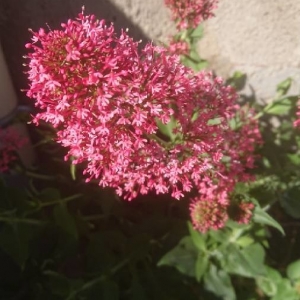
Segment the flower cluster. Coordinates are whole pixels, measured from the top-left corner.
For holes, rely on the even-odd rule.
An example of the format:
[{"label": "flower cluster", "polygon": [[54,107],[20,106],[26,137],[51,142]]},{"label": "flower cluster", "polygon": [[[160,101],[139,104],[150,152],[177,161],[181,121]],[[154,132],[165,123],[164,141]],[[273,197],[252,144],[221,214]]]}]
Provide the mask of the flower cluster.
[{"label": "flower cluster", "polygon": [[181,30],[189,28],[196,28],[202,21],[207,19],[213,16],[212,11],[217,7],[218,0],[165,0],[166,6],[170,8],[172,15],[172,19],[177,22],[177,28]]},{"label": "flower cluster", "polygon": [[183,55],[188,55],[190,50],[190,46],[189,45],[186,41],[182,40],[180,40],[172,39],[169,43],[168,47],[168,51],[172,54]]},{"label": "flower cluster", "polygon": [[[130,200],[141,194],[152,192],[165,194],[170,193],[174,198],[179,199],[192,190],[197,190],[203,199],[225,205],[228,193],[232,190],[236,182],[250,179],[245,170],[253,166],[253,152],[255,143],[260,139],[256,124],[251,118],[251,112],[239,112],[240,108],[236,103],[237,95],[231,87],[224,85],[222,80],[206,72],[195,74],[188,68],[182,65],[178,56],[170,54],[167,49],[149,44],[139,53],[137,44],[123,30],[119,37],[115,34],[113,25],[106,25],[104,21],[95,20],[95,16],[85,16],[82,12],[76,20],[71,20],[62,25],[63,29],[46,32],[42,29],[33,33],[33,41],[25,46],[31,49],[28,76],[31,83],[27,93],[41,110],[32,121],[37,124],[42,120],[50,123],[57,128],[57,141],[69,149],[66,159],[72,157],[74,165],[83,162],[87,165],[84,171],[88,181],[92,179],[98,180],[100,186],[108,186],[114,188],[120,196]],[[236,116],[243,125],[234,129],[228,124]],[[224,195],[216,200],[218,194]]]},{"label": "flower cluster", "polygon": [[8,171],[10,167],[11,163],[12,163],[17,160],[17,151],[27,143],[27,139],[20,136],[16,130],[12,128],[8,128],[6,129],[0,129],[0,173],[3,173]]}]

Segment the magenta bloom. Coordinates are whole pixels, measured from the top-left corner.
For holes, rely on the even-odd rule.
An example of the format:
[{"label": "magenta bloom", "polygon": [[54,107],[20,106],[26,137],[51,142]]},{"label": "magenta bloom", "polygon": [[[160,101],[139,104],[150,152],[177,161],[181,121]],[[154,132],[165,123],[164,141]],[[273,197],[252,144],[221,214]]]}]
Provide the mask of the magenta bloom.
[{"label": "magenta bloom", "polygon": [[17,160],[18,156],[17,155],[17,151],[27,143],[27,138],[25,138],[21,137],[15,129],[11,128],[6,128],[8,129],[0,129],[0,173],[3,173],[9,171],[10,167],[13,162]]},{"label": "magenta bloom", "polygon": [[[186,193],[196,189],[207,199],[215,198],[216,192],[229,193],[237,181],[250,179],[245,169],[253,167],[254,158],[253,154],[254,146],[260,138],[256,122],[252,120],[251,112],[240,111],[240,107],[236,103],[237,95],[231,87],[225,86],[220,78],[216,78],[210,73],[203,72],[196,74],[181,64],[177,55],[171,55],[166,49],[149,44],[139,53],[137,44],[123,31],[118,37],[115,33],[113,25],[106,25],[104,21],[95,20],[95,16],[85,16],[81,13],[78,18],[61,25],[63,29],[46,32],[42,29],[33,33],[33,42],[26,45],[30,49],[28,77],[31,83],[26,95],[34,99],[41,112],[35,116],[33,122],[37,123],[41,120],[51,123],[57,130],[57,141],[69,149],[66,159],[72,156],[75,164],[83,162],[86,166],[84,172],[88,180],[97,179],[100,186],[108,186],[114,188],[120,196],[130,200],[141,194],[146,194],[152,191],[158,194],[170,193],[174,198],[179,199]],[[238,115],[243,126],[233,129],[229,126],[229,121]]]},{"label": "magenta bloom", "polygon": [[[193,227],[199,231],[203,233],[211,229],[213,230],[217,230],[224,227],[226,222],[228,219],[227,208],[227,204],[221,204],[219,200],[218,198],[214,199],[201,199],[200,197],[193,200],[190,205],[190,213],[192,221]],[[224,198],[223,200],[221,202],[224,202]],[[224,195],[220,196],[223,197]]]},{"label": "magenta bloom", "polygon": [[203,21],[213,16],[212,11],[217,7],[218,0],[165,0],[166,6],[170,9],[172,14],[172,18],[177,24],[177,28],[181,30],[182,29],[192,28],[194,29]]}]

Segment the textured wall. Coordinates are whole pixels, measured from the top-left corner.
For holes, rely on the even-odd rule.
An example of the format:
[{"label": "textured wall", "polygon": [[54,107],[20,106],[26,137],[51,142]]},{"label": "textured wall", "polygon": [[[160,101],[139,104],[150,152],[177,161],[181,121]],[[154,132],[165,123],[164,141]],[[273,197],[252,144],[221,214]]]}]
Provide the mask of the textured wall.
[{"label": "textured wall", "polygon": [[276,84],[289,76],[293,76],[295,80],[293,87],[292,92],[299,93],[300,74],[300,0],[220,0],[219,9],[215,12],[216,17],[206,22],[205,27],[205,38],[201,41],[199,49],[202,57],[207,58],[210,62],[212,67],[221,75],[226,76],[230,74],[235,70],[241,70],[248,74],[249,82],[255,89],[259,97],[266,98],[270,98],[274,93]]},{"label": "textured wall", "polygon": [[[258,97],[269,98],[274,94],[276,84],[289,76],[293,76],[296,82],[293,87],[293,92],[299,92],[300,74],[300,0],[219,0],[220,4],[215,17],[205,23],[205,37],[200,43],[199,47],[202,57],[208,59],[212,68],[221,75],[226,76],[232,74],[234,70],[240,70],[246,72],[249,77],[249,82],[256,90]],[[117,30],[121,28],[129,28],[129,33],[137,40],[166,40],[167,36],[174,32],[174,24],[169,20],[170,13],[164,5],[164,0],[84,0],[0,0],[0,37],[4,53],[17,91],[25,87],[27,83],[26,78],[22,73],[24,69],[21,64],[25,61],[22,57],[26,52],[24,45],[29,39],[28,27],[36,29],[45,25],[46,21],[53,29],[68,18],[76,16],[84,2],[87,13],[94,13],[99,18],[104,18],[115,23]],[[24,93],[19,93],[19,97],[24,99]]]}]

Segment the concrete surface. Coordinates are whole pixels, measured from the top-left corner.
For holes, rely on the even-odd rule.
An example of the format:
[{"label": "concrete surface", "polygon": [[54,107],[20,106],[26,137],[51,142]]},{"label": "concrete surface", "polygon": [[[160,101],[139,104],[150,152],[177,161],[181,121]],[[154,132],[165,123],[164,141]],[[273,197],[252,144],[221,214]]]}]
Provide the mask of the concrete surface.
[{"label": "concrete surface", "polygon": [[[205,38],[200,42],[199,49],[201,56],[209,60],[211,67],[220,75],[227,76],[238,70],[248,73],[249,82],[254,88],[260,98],[270,98],[274,93],[276,84],[291,75],[296,79],[291,92],[299,93],[300,73],[300,0],[220,0],[219,7],[215,12],[216,17],[205,23]],[[174,32],[174,25],[170,20],[170,13],[164,5],[164,0],[84,0],[0,0],[0,37],[3,49],[19,98],[25,100],[24,93],[19,92],[21,88],[25,88],[27,84],[26,77],[22,74],[24,70],[22,57],[26,52],[24,45],[30,37],[27,28],[37,29],[45,26],[46,21],[53,28],[57,28],[61,22],[76,15],[81,9],[83,3],[86,8],[86,12],[95,14],[99,18],[104,18],[115,23],[118,31],[121,27],[128,28],[131,35],[137,40],[166,40],[167,36]]]},{"label": "concrete surface", "polygon": [[300,0],[220,0],[219,6],[215,13],[216,17],[205,22],[205,35],[199,46],[199,50],[202,57],[208,59],[212,68],[216,70],[219,75],[226,76],[231,74],[236,70],[240,70],[248,74],[248,83],[252,85],[259,97],[265,99],[271,98],[274,95],[276,84],[290,76],[294,77],[294,83],[290,93],[300,93]]}]

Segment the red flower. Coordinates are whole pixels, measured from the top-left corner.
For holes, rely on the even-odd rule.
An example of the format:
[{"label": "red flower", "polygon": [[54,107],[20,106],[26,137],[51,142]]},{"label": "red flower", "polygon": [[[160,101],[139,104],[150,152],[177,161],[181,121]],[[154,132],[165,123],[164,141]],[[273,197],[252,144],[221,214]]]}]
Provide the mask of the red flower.
[{"label": "red flower", "polygon": [[[253,167],[253,154],[254,146],[260,139],[256,121],[252,121],[252,113],[244,111],[236,104],[237,95],[231,87],[225,86],[220,78],[216,78],[210,73],[201,72],[197,74],[181,64],[177,55],[171,55],[166,49],[148,44],[139,54],[138,45],[123,31],[119,37],[114,33],[114,27],[105,25],[104,21],[97,21],[94,17],[80,14],[77,20],[69,20],[62,30],[33,32],[33,43],[26,45],[31,49],[28,76],[31,83],[27,95],[35,100],[42,112],[36,115],[33,122],[37,123],[41,120],[49,122],[57,129],[57,141],[69,149],[67,157],[75,157],[74,164],[85,162],[87,180],[98,179],[101,186],[109,186],[115,188],[118,194],[128,199],[153,191],[157,193],[170,193],[177,200],[193,188],[197,189],[201,195],[208,199],[215,198],[216,190],[226,194],[231,191],[237,181],[250,179],[245,169]],[[229,125],[229,121],[237,115],[243,125],[233,130]],[[160,129],[162,124],[166,125],[167,131]]]},{"label": "red flower", "polygon": [[16,152],[27,143],[27,139],[20,136],[15,129],[11,128],[7,128],[9,129],[0,129],[0,173],[7,172],[14,161],[17,160],[17,156]]},{"label": "red flower", "polygon": [[166,6],[170,8],[172,15],[172,19],[176,21],[178,29],[196,28],[201,22],[213,16],[212,11],[217,7],[218,0],[165,0]]}]

